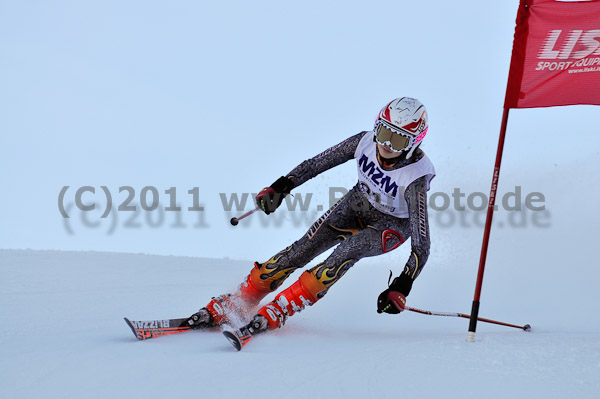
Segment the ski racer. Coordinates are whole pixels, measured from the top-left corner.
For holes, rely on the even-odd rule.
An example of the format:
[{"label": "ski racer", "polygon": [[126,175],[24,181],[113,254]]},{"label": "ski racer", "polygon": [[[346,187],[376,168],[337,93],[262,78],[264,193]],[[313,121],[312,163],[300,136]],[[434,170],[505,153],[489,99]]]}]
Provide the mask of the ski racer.
[{"label": "ski racer", "polygon": [[[351,159],[356,159],[358,168],[358,182],[352,189],[320,217],[301,238],[263,263],[256,262],[247,277],[235,292],[214,297],[207,305],[189,318],[187,323],[193,328],[213,327],[239,320],[247,321],[249,316],[256,312],[250,322],[234,332],[243,346],[254,334],[282,327],[288,318],[308,306],[313,305],[326,295],[333,285],[361,258],[381,255],[395,249],[410,237],[412,251],[402,271],[377,298],[377,312],[394,314],[402,312],[414,281],[419,275],[428,259],[430,243],[427,209],[427,192],[435,172],[433,165],[420,147],[428,129],[428,117],[424,105],[415,98],[403,97],[389,102],[378,114],[372,131],[364,131],[349,138],[295,167],[292,171],[258,193],[255,203],[267,214],[274,212],[291,191],[321,173]],[[268,294],[278,289],[295,270],[302,268],[317,256],[335,246],[333,253],[322,262],[303,272],[293,284],[276,295],[274,300],[256,310],[261,300]]]}]

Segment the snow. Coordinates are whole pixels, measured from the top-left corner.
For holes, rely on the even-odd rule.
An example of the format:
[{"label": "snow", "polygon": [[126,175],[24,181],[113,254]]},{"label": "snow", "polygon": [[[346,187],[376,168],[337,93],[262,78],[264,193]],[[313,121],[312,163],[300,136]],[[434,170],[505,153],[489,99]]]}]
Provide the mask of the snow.
[{"label": "snow", "polygon": [[[532,324],[532,332],[480,323],[474,344],[465,342],[468,320],[415,314],[377,315],[376,298],[385,287],[389,268],[397,275],[411,252],[408,243],[385,256],[359,261],[320,303],[291,318],[283,329],[257,338],[238,354],[219,332],[192,332],[140,342],[134,338],[122,317],[141,320],[189,316],[216,295],[232,291],[246,276],[254,260],[264,261],[299,237],[331,205],[330,190],[356,184],[355,163],[349,162],[312,179],[293,192],[314,195],[309,211],[252,215],[234,228],[228,222],[250,208],[226,210],[221,197],[256,192],[308,158],[362,130],[370,129],[380,107],[395,96],[416,96],[427,105],[432,128],[423,147],[438,171],[430,191],[450,195],[458,187],[464,194],[489,193],[518,1],[408,2],[280,2],[178,2],[174,8],[162,2],[114,2],[3,2],[0,14],[3,83],[0,98],[0,184],[6,191],[0,198],[0,394],[2,398],[137,398],[141,397],[258,398],[595,398],[600,396],[600,299],[597,243],[600,232],[598,174],[600,140],[598,107],[586,106],[511,110],[497,201],[510,191],[545,194],[545,212],[496,212],[482,294],[480,316],[521,325]],[[408,306],[435,311],[469,313],[473,295],[483,228],[475,212],[430,207],[431,254],[408,299]],[[163,205],[154,213],[117,211],[126,196],[116,196],[122,186],[134,187],[138,206],[144,187],[156,187]],[[86,194],[85,201],[98,201],[97,213],[76,212],[74,192],[83,186],[108,187],[115,196],[112,216],[102,219],[103,197]],[[57,208],[57,195],[68,185],[72,217],[64,219]],[[176,188],[183,212],[164,212],[170,188]],[[206,213],[188,212],[194,187]]]},{"label": "snow", "polygon": [[[569,306],[543,311],[555,299],[548,297],[545,283],[531,284],[526,303],[512,290],[499,290],[506,282],[501,274],[487,280],[489,300],[483,302],[481,316],[518,324],[532,323],[533,332],[479,323],[476,343],[466,343],[467,319],[429,316],[406,312],[400,315],[377,315],[374,301],[384,285],[388,266],[379,259],[362,260],[317,304],[292,317],[281,330],[258,337],[237,353],[219,332],[191,332],[138,342],[122,319],[126,316],[136,320],[185,317],[204,305],[212,296],[231,290],[248,273],[251,261],[117,253],[22,250],[0,250],[0,301],[4,321],[0,329],[0,382],[4,398],[130,398],[189,397],[332,398],[362,397],[385,398],[525,398],[595,398],[600,390],[600,330],[595,309],[598,297],[592,281],[588,286],[566,285],[557,295],[569,298]],[[450,267],[434,267],[409,297],[409,305],[433,310],[469,313],[462,295],[449,295],[455,288],[472,293],[472,278],[459,278],[471,272]],[[455,280],[449,290],[449,279]]]}]

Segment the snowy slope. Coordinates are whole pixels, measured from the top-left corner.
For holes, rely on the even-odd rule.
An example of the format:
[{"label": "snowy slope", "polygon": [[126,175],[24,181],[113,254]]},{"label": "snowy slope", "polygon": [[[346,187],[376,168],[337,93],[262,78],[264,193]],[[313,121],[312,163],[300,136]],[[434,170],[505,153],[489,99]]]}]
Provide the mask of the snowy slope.
[{"label": "snowy slope", "polygon": [[[507,398],[594,398],[600,391],[600,330],[595,313],[589,314],[597,302],[571,308],[567,323],[557,323],[553,312],[542,310],[546,300],[531,294],[526,307],[517,306],[524,301],[511,295],[489,298],[481,315],[519,324],[531,323],[534,329],[530,334],[514,329],[479,324],[476,344],[464,342],[468,320],[420,315],[407,312],[397,316],[375,314],[375,299],[384,282],[388,266],[374,259],[361,261],[319,304],[291,318],[282,330],[257,338],[238,354],[218,332],[194,332],[137,342],[121,318],[146,319],[188,316],[213,296],[231,289],[244,277],[252,263],[222,259],[171,257],[119,253],[4,250],[0,251],[0,301],[3,323],[0,329],[0,383],[4,398],[148,398],[171,397],[232,398],[236,397],[289,398],[399,398]],[[425,280],[408,300],[415,307],[433,306],[432,310],[469,312],[468,303],[445,299],[444,282],[464,272],[440,267]],[[598,294],[576,292],[595,288],[592,283],[568,292],[573,301],[598,298]],[[488,286],[493,296],[503,281],[499,275]],[[465,291],[472,292],[472,279],[465,278]],[[542,286],[533,289],[544,295]]]}]

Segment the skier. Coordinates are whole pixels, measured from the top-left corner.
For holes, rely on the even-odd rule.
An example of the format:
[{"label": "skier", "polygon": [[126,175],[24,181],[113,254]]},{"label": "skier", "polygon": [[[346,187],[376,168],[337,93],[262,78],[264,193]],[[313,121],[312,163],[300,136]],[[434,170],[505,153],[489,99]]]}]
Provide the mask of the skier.
[{"label": "skier", "polygon": [[421,102],[413,98],[405,97],[392,100],[379,112],[372,131],[364,131],[347,139],[299,165],[290,172],[259,192],[256,198],[257,205],[267,214],[273,213],[292,190],[321,173],[355,157],[358,164],[358,183],[315,222],[304,236],[263,263],[256,263],[236,292],[215,297],[203,308],[189,318],[187,323],[193,328],[213,327],[246,318],[255,312],[261,300],[268,294],[276,290],[292,272],[303,267],[321,253],[337,245],[333,252],[326,260],[303,272],[297,281],[277,295],[273,301],[261,307],[247,325],[227,335],[238,350],[256,334],[281,327],[290,316],[319,301],[340,278],[361,258],[381,255],[398,247],[410,237],[412,251],[401,274],[378,296],[376,312],[396,314],[403,311],[414,280],[418,277],[428,258],[430,243],[427,209],[427,192],[435,171],[431,162],[419,147],[428,130],[427,111]]}]

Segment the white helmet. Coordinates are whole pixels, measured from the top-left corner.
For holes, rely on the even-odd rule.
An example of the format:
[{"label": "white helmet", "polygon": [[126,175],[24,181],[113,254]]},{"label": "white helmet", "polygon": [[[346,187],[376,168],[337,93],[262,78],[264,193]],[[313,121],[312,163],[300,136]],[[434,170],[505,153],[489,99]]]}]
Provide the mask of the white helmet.
[{"label": "white helmet", "polygon": [[389,146],[392,151],[400,153],[408,152],[405,158],[410,158],[427,133],[428,129],[428,120],[426,110],[424,106],[419,100],[408,97],[401,97],[393,100],[384,107],[380,112],[375,122],[373,131],[376,142],[380,144]]}]

